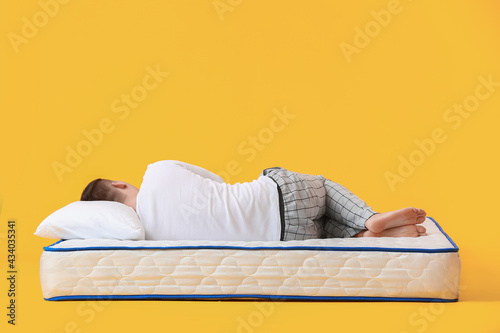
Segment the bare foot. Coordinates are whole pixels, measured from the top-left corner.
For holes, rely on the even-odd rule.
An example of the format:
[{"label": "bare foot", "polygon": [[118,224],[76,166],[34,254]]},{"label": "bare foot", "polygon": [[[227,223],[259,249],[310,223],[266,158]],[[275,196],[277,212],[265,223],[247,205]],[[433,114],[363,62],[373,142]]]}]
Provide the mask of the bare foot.
[{"label": "bare foot", "polygon": [[357,237],[412,237],[427,236],[425,227],[412,224],[408,224],[410,225],[405,225],[397,227],[386,229],[379,233],[375,233],[369,230],[363,231],[354,236]]},{"label": "bare foot", "polygon": [[418,224],[424,222],[426,215],[426,211],[416,208],[410,207],[401,209],[395,211],[376,214],[370,217],[365,223],[366,228],[373,233],[380,233],[385,230],[402,226]]}]

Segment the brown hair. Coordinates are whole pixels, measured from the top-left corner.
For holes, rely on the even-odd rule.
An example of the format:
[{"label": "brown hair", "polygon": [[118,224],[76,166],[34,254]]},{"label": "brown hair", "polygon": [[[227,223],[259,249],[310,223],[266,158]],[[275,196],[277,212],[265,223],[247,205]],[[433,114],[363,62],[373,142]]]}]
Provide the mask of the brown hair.
[{"label": "brown hair", "polygon": [[120,192],[111,185],[112,181],[108,179],[99,178],[90,182],[83,191],[80,200],[85,201],[96,201],[101,200],[122,202],[123,198]]}]

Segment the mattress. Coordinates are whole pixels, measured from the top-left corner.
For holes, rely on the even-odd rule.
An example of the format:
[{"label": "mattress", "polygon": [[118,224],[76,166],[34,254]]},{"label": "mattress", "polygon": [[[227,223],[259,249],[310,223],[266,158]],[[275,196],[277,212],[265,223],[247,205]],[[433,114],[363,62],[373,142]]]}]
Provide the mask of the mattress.
[{"label": "mattress", "polygon": [[458,300],[460,269],[461,265],[456,244],[431,217],[424,221],[428,236],[413,238],[370,238],[320,239],[299,241],[253,242],[190,241],[135,241],[100,239],[86,239],[62,240],[44,248],[41,258],[40,269],[41,286],[44,299],[51,301],[101,299],[195,299],[199,300],[230,299],[388,301],[426,301],[453,302]]}]

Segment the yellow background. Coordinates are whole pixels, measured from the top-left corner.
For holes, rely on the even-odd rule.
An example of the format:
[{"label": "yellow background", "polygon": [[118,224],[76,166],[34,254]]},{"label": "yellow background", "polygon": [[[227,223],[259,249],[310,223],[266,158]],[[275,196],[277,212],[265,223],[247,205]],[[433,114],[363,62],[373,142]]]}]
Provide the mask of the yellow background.
[{"label": "yellow background", "polygon": [[[54,0],[2,2],[0,6],[0,95],[2,156],[0,166],[1,230],[1,276],[6,276],[6,235],[8,218],[17,220],[17,326],[7,325],[7,280],[0,278],[1,328],[26,332],[92,332],[153,330],[195,332],[346,331],[379,332],[499,332],[500,271],[498,239],[500,232],[498,212],[500,89],[497,85],[460,124],[444,120],[448,109],[474,95],[482,77],[500,83],[500,5],[495,1],[300,1],[229,0],[171,1],[72,1],[54,7]],[[459,246],[462,266],[460,302],[452,304],[404,303],[290,302],[269,304],[265,317],[254,302],[117,301],[108,303],[43,301],[38,272],[42,247],[54,242],[32,235],[38,224],[53,211],[77,199],[86,183],[96,177],[120,179],[139,185],[147,165],[161,159],[183,160],[222,174],[231,170],[230,183],[253,180],[264,167],[279,166],[306,173],[321,174],[345,185],[380,212],[413,205],[427,209]],[[81,161],[57,178],[53,163],[65,164],[67,149],[86,144],[83,132],[95,130],[104,118],[112,122],[113,130],[88,148]],[[138,93],[149,68],[169,73],[124,119],[111,104],[134,91]],[[401,160],[411,157],[420,164],[391,187],[386,179],[387,171],[397,175]],[[429,140],[436,127],[447,137],[427,155],[420,152],[415,140]],[[276,112],[284,110],[295,117],[273,131],[270,124]],[[396,11],[381,25],[374,19],[390,9]],[[341,45],[357,46],[357,52],[345,57]],[[258,139],[253,155],[241,149],[251,147],[252,136]],[[356,35],[363,29],[371,29],[368,40]],[[34,31],[24,26],[35,21],[40,26]]]}]

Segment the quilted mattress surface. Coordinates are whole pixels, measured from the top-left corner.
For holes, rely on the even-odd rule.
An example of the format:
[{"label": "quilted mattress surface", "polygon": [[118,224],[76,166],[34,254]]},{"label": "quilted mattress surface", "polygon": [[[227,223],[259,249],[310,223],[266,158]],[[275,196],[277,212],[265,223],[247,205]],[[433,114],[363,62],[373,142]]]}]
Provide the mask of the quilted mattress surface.
[{"label": "quilted mattress surface", "polygon": [[355,238],[276,242],[167,241],[129,241],[98,239],[60,241],[45,248],[41,256],[40,271],[41,285],[44,298],[48,300],[117,299],[221,299],[332,300],[429,301],[453,302],[458,300],[460,265],[457,246],[433,219],[427,218],[423,225],[427,228],[428,236],[415,238]]}]

